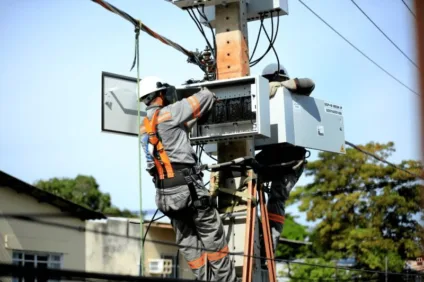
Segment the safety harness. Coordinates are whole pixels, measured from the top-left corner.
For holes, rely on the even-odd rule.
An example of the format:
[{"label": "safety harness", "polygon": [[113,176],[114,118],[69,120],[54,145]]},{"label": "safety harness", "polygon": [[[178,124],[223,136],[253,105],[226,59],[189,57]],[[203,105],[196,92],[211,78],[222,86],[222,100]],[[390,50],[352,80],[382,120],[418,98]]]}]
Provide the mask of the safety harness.
[{"label": "safety harness", "polygon": [[210,197],[198,197],[196,190],[195,185],[199,185],[196,181],[203,178],[203,174],[200,167],[190,167],[186,165],[176,164],[172,165],[168,156],[164,149],[164,147],[157,132],[158,118],[160,109],[156,109],[150,121],[147,117],[144,118],[143,123],[149,138],[149,143],[154,146],[153,158],[158,178],[155,182],[157,188],[166,188],[181,185],[188,185],[192,200],[192,204],[194,208],[203,208],[212,204]]},{"label": "safety harness", "polygon": [[154,147],[153,157],[155,165],[158,175],[161,180],[165,179],[164,169],[165,169],[167,178],[174,178],[174,172],[168,156],[165,151],[162,143],[157,133],[157,127],[158,121],[159,109],[154,112],[151,121],[146,116],[143,121],[146,132],[149,137],[149,143],[153,145]]}]

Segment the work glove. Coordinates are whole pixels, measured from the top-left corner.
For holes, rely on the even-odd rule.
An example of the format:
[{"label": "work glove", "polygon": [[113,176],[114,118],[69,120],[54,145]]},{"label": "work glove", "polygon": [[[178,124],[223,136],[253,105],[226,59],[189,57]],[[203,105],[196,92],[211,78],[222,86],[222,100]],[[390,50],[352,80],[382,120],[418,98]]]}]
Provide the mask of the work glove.
[{"label": "work glove", "polygon": [[282,82],[280,82],[274,81],[276,82],[271,82],[269,83],[270,91],[270,98],[273,98],[275,95],[278,89],[282,86]]}]

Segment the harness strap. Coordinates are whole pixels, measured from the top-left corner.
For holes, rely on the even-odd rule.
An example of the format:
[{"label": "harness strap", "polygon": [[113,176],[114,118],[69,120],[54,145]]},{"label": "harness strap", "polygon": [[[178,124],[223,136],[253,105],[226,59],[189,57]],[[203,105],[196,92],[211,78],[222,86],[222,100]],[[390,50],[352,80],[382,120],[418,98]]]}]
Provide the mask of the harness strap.
[{"label": "harness strap", "polygon": [[165,169],[167,178],[174,178],[174,172],[171,165],[169,158],[165,151],[162,143],[159,138],[157,134],[157,129],[159,109],[154,112],[154,113],[150,122],[147,117],[144,118],[143,123],[147,133],[149,137],[149,143],[153,145],[155,149],[159,154],[160,160],[154,155],[153,156],[156,169],[157,169],[158,174],[160,180],[165,178],[163,166]]}]

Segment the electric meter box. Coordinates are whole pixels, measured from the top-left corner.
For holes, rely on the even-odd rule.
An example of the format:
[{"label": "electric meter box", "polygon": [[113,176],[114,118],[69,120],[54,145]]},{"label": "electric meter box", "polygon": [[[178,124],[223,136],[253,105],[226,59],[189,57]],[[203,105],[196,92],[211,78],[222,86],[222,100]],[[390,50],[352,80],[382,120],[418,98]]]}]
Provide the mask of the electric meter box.
[{"label": "electric meter box", "polygon": [[[205,87],[215,94],[217,99],[211,111],[199,119],[193,127],[190,134],[190,140],[192,145],[226,141],[240,139],[245,139],[258,137],[265,138],[270,137],[269,94],[269,82],[261,76],[248,76],[248,77],[211,81],[201,83],[191,84],[185,87],[178,87],[176,91],[192,91],[196,92]],[[182,92],[182,96],[190,96],[187,94]]]},{"label": "electric meter box", "polygon": [[[323,151],[345,154],[345,142],[343,112],[342,106],[326,101],[307,96],[294,94],[285,88],[281,87],[270,101],[270,138],[255,137],[254,143],[256,150],[261,150],[266,146],[281,143],[287,143],[298,146]],[[206,152],[216,155],[217,151],[217,144],[207,144],[204,148]]]},{"label": "electric meter box", "polygon": [[[260,20],[260,17],[269,18],[271,17],[271,11],[273,17],[282,16],[288,15],[288,0],[249,0],[247,6],[247,20],[248,22]],[[207,21],[202,17],[200,17],[200,20],[203,25],[208,26],[208,22],[213,27],[215,27],[216,13],[215,5],[209,5],[205,6],[204,10]]]},{"label": "electric meter box", "polygon": [[345,145],[344,124],[342,112],[342,106],[333,103],[308,96],[293,94],[285,88],[279,88],[275,96],[271,99],[270,108],[271,138],[257,138],[255,141],[255,148],[260,149],[269,144],[286,143],[307,148],[337,153],[345,154]]},{"label": "electric meter box", "polygon": [[175,5],[182,9],[187,8],[193,7],[197,7],[202,5],[207,6],[213,5],[228,4],[234,2],[240,2],[240,0],[165,0]]}]

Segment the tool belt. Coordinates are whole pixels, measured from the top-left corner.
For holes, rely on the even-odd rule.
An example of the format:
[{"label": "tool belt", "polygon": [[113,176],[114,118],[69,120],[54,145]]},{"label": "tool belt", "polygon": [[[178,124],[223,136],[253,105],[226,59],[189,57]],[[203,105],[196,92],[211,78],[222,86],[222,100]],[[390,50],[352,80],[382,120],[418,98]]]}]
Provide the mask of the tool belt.
[{"label": "tool belt", "polygon": [[197,209],[212,206],[212,199],[208,196],[198,198],[195,185],[201,185],[196,182],[201,179],[202,181],[203,173],[198,166],[183,164],[172,164],[174,172],[174,177],[170,178],[160,179],[156,173],[154,180],[156,188],[160,189],[164,189],[177,186],[186,185],[189,187],[190,194],[192,199],[192,206]]}]

